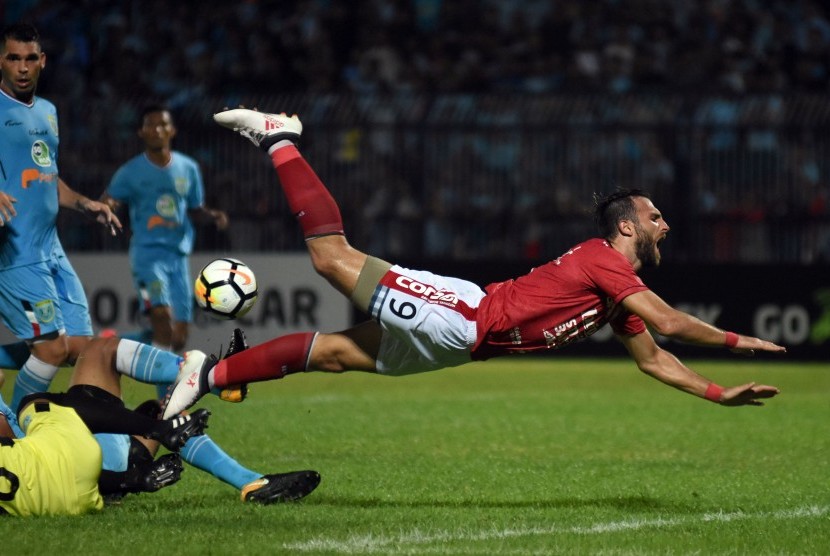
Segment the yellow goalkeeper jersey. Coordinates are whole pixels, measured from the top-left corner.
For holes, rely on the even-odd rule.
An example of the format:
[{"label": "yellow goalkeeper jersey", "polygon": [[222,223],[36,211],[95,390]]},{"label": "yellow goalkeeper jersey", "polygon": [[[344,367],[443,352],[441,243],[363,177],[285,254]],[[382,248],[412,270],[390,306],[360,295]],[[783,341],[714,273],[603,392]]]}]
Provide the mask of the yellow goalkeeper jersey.
[{"label": "yellow goalkeeper jersey", "polygon": [[20,415],[20,425],[26,436],[21,439],[15,439],[12,444],[0,446],[0,507],[10,514],[20,516],[43,515],[75,515],[101,509],[104,505],[96,484],[101,471],[102,453],[92,434],[73,409],[49,403],[35,403],[28,406]]}]

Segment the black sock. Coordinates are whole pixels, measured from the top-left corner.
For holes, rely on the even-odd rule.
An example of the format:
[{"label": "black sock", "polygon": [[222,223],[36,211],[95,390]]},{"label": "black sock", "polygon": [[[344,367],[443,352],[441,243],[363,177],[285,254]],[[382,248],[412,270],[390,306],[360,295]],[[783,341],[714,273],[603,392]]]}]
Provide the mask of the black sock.
[{"label": "black sock", "polygon": [[116,433],[157,437],[167,431],[170,424],[127,409],[119,398],[98,387],[89,385],[75,385],[65,393],[39,393],[28,396],[21,401],[21,407],[25,406],[27,398],[43,398],[59,405],[73,408],[82,420],[93,433]]}]

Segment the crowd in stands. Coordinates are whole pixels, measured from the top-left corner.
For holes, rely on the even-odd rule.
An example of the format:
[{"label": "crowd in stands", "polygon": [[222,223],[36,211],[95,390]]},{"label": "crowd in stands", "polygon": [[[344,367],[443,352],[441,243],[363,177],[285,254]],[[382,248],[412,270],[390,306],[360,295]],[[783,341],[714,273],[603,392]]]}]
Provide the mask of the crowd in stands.
[{"label": "crowd in stands", "polygon": [[167,97],[225,94],[242,89],[267,93],[352,91],[503,92],[542,93],[591,90],[617,92],[656,90],[759,92],[785,90],[827,92],[830,79],[830,13],[826,4],[815,0],[519,0],[300,0],[291,2],[263,0],[172,2],[165,0],[76,0],[21,0],[5,4],[5,22],[24,18],[36,23],[58,68],[48,78],[65,92],[76,97],[140,94]]},{"label": "crowd in stands", "polygon": [[[429,171],[410,172],[424,161],[423,136],[406,156],[417,162],[399,167],[390,161],[406,141],[353,126],[331,132],[345,181],[369,181],[378,195],[360,202],[341,201],[361,245],[380,255],[415,252],[442,257],[554,257],[562,241],[591,232],[579,222],[586,188],[613,183],[654,188],[672,210],[688,210],[701,219],[683,222],[716,231],[719,219],[740,221],[740,227],[705,240],[687,239],[683,247],[690,259],[707,252],[714,260],[793,261],[830,260],[830,169],[822,161],[830,143],[820,135],[781,130],[791,116],[827,112],[820,104],[805,110],[788,110],[787,96],[819,97],[830,90],[830,7],[813,0],[344,0],[170,2],[166,0],[21,0],[2,4],[0,16],[7,22],[26,19],[40,28],[49,62],[38,92],[59,103],[63,125],[73,125],[73,145],[92,145],[102,162],[93,180],[98,188],[124,156],[123,143],[134,135],[134,108],[140,99],[162,99],[178,110],[207,101],[232,106],[242,99],[292,94],[320,100],[351,95],[364,123],[399,124],[402,100],[390,107],[379,98],[432,95],[429,112],[414,110],[409,123],[444,113],[439,97],[447,94],[448,121],[509,127],[532,119],[509,106],[511,98],[565,99],[558,108],[543,104],[549,123],[622,125],[620,133],[556,135],[538,142],[506,133],[455,141],[441,147],[444,158]],[[293,227],[269,192],[249,207],[251,197],[227,198],[229,212],[269,237],[261,242],[264,249]],[[226,168],[215,169],[208,152],[191,152],[206,165],[207,185],[232,180]],[[704,125],[706,137],[677,133],[668,141],[666,127],[681,121]],[[778,233],[781,223],[794,216],[820,222],[807,232]],[[84,148],[62,149],[62,168],[88,166]],[[649,96],[707,98],[686,110],[667,101],[648,104]],[[223,239],[203,234],[201,247],[223,247]],[[639,101],[623,105],[625,96],[639,95]],[[654,125],[644,137],[635,126]],[[316,111],[306,110],[302,117],[313,122]],[[735,126],[736,131],[712,129],[712,125]],[[79,243],[89,240],[78,230]]]}]

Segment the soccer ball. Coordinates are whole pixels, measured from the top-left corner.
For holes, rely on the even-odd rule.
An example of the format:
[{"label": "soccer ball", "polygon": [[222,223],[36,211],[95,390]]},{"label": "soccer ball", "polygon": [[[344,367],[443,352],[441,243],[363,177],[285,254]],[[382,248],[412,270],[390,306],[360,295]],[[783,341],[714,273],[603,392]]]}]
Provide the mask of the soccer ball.
[{"label": "soccer ball", "polygon": [[194,293],[197,305],[214,318],[229,320],[238,318],[248,313],[255,303],[257,298],[257,287],[255,275],[245,263],[233,258],[221,258],[213,261],[206,265],[199,273],[194,285]]}]

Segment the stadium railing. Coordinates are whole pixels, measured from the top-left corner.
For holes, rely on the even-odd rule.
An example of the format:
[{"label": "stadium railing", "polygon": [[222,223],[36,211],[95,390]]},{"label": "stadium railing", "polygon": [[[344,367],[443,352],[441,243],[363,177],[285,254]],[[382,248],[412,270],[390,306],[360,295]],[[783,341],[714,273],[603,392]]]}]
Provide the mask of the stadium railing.
[{"label": "stadium railing", "polygon": [[[209,115],[225,106],[243,105],[299,114],[305,125],[302,150],[340,202],[351,242],[380,256],[461,260],[534,260],[553,257],[594,231],[586,210],[590,210],[592,193],[620,186],[649,189],[672,227],[666,261],[701,263],[782,263],[804,265],[830,261],[830,103],[823,96],[775,95],[744,97],[677,95],[405,95],[383,96],[323,95],[189,99],[185,106],[173,106],[179,129],[174,147],[200,160],[204,171],[208,204],[224,207],[233,217],[230,233],[199,229],[197,250],[288,251],[302,249],[302,242],[277,186],[269,161],[250,145],[212,123]],[[93,197],[102,192],[116,167],[141,150],[135,134],[137,114],[145,99],[109,99],[92,112],[56,97],[61,119],[61,173],[74,187]],[[67,250],[114,251],[126,249],[126,242],[91,233],[83,220],[72,214],[61,217],[61,235]]]}]

